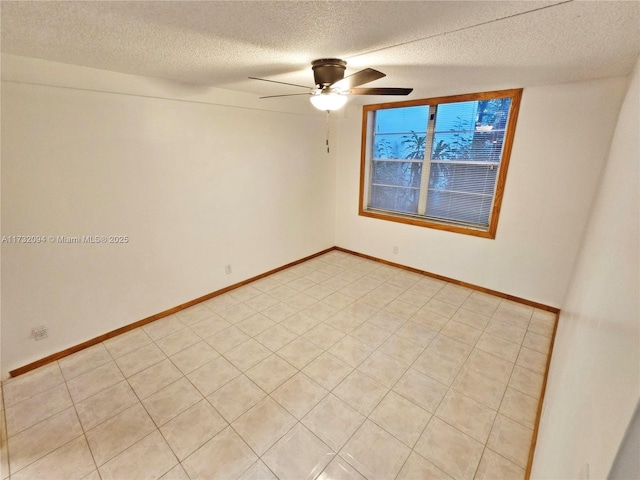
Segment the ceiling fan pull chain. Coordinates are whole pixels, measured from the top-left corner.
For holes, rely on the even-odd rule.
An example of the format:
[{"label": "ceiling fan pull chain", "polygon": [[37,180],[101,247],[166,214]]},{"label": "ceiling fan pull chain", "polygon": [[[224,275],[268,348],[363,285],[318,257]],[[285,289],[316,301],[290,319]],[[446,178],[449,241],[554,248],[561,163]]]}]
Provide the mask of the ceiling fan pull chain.
[{"label": "ceiling fan pull chain", "polygon": [[326,141],[327,153],[331,152],[330,151],[329,142],[330,124],[329,121],[329,117],[330,111],[327,111],[326,120]]}]

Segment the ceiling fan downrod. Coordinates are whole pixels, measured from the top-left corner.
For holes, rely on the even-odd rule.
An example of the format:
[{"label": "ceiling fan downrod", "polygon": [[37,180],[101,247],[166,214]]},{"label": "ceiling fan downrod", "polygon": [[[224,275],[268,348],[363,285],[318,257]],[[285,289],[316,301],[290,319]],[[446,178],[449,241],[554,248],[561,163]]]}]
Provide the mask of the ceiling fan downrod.
[{"label": "ceiling fan downrod", "polygon": [[323,89],[328,87],[340,80],[344,78],[347,62],[340,59],[319,59],[312,62],[312,67],[315,83],[318,87]]}]

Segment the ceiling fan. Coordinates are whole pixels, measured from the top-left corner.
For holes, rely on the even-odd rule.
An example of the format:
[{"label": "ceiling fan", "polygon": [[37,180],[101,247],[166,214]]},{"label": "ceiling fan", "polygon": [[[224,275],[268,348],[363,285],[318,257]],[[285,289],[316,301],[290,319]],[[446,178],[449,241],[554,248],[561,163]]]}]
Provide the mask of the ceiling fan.
[{"label": "ceiling fan", "polygon": [[308,92],[279,95],[272,95],[260,97],[260,99],[300,95],[310,95],[311,102],[316,108],[327,111],[339,109],[347,102],[347,95],[393,95],[406,96],[412,92],[413,88],[354,88],[387,76],[382,72],[369,68],[364,69],[345,77],[346,61],[339,59],[330,58],[316,60],[311,63],[314,76],[315,87],[311,87],[249,76],[250,79],[282,84],[308,89]]}]

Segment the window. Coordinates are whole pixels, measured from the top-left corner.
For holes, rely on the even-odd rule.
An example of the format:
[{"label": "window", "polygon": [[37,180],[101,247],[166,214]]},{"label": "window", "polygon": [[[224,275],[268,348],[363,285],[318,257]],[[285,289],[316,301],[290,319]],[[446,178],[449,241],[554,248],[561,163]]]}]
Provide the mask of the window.
[{"label": "window", "polygon": [[495,238],[498,219],[522,90],[518,89],[364,106],[360,194],[360,215],[490,238]]}]

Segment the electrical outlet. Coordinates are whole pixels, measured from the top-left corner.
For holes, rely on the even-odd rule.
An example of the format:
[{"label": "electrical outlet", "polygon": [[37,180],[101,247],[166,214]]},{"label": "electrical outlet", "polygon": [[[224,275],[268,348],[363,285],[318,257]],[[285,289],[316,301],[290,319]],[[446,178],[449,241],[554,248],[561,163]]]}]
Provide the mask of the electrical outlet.
[{"label": "electrical outlet", "polygon": [[225,266],[225,274],[231,274],[232,272],[232,266],[230,264]]},{"label": "electrical outlet", "polygon": [[399,246],[393,246],[393,254],[398,254],[399,252]]},{"label": "electrical outlet", "polygon": [[48,337],[48,332],[46,327],[44,326],[39,326],[41,327],[32,328],[32,337],[37,341],[44,339]]}]

